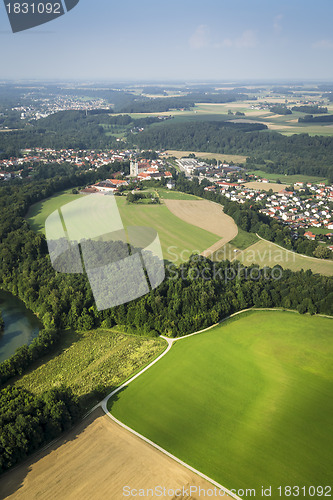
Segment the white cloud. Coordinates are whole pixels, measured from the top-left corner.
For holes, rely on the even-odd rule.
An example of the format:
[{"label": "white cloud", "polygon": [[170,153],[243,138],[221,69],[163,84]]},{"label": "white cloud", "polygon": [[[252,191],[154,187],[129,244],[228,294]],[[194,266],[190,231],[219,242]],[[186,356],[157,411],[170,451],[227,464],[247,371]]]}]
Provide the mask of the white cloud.
[{"label": "white cloud", "polygon": [[197,28],[190,38],[189,40],[189,44],[192,49],[199,49],[207,47],[210,45],[210,31],[207,25],[201,25],[197,27]]},{"label": "white cloud", "polygon": [[[192,49],[197,49],[208,48],[212,49],[229,48],[245,49],[257,47],[258,43],[257,37],[255,31],[251,30],[246,30],[240,35],[223,39],[222,41],[213,41],[212,38],[209,27],[206,25],[199,25],[195,31],[189,39],[189,44]],[[215,36],[215,40],[218,38]]]},{"label": "white cloud", "polygon": [[323,40],[319,40],[312,44],[312,47],[316,49],[328,50],[332,50],[333,48],[333,40],[325,39]]},{"label": "white cloud", "polygon": [[243,34],[239,37],[231,38],[227,38],[223,40],[221,44],[219,44],[220,47],[231,48],[233,47],[238,48],[252,48],[256,47],[258,43],[256,33],[252,30],[247,30],[243,32]]},{"label": "white cloud", "polygon": [[284,15],[280,14],[276,16],[275,16],[273,24],[273,29],[275,34],[280,34],[282,31],[282,26],[281,22],[283,18],[283,16]]}]

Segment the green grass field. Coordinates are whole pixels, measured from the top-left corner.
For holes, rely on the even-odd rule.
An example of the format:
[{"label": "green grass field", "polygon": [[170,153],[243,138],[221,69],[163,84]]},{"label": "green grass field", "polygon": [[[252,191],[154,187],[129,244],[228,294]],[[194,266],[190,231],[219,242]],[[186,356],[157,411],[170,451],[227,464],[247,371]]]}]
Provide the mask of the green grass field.
[{"label": "green grass field", "polygon": [[[128,204],[125,197],[116,197],[117,204],[119,209],[122,220],[125,226],[143,226],[152,227],[157,230],[161,242],[164,258],[168,260],[174,261],[175,254],[179,255],[176,264],[182,261],[180,255],[185,249],[190,254],[196,251],[200,253],[218,241],[219,237],[209,232],[183,221],[171,213],[164,204],[158,205],[146,205]],[[67,192],[63,192],[32,206],[27,216],[30,225],[36,231],[44,232],[45,220],[53,211],[74,200],[81,198],[79,195],[72,195]],[[187,195],[180,194],[180,199],[184,199]],[[173,191],[173,196],[177,195]]]},{"label": "green grass field", "polygon": [[85,408],[89,408],[93,406],[112,390],[158,355],[167,346],[164,340],[127,335],[113,330],[97,330],[82,333],[66,331],[63,335],[60,343],[55,352],[44,358],[28,373],[19,379],[14,385],[23,387],[36,394],[40,394],[44,391],[62,384],[72,389],[74,394],[80,398]]},{"label": "green grass field", "polygon": [[313,227],[310,228],[311,232],[317,235],[324,235],[328,234],[333,233],[333,231],[331,228],[330,230],[325,228]]},{"label": "green grass field", "polygon": [[125,226],[138,225],[152,227],[157,230],[160,238],[164,258],[171,261],[176,253],[179,257],[177,263],[181,262],[180,254],[183,250],[187,250],[191,253],[195,251],[201,252],[219,240],[219,237],[209,232],[194,226],[183,221],[171,213],[165,205],[143,205],[127,204],[125,198],[118,198],[117,202],[123,222]]},{"label": "green grass field", "polygon": [[332,363],[333,348],[332,319],[304,316],[287,312],[267,312],[261,311],[238,316],[205,333],[177,342],[164,358],[116,396],[109,404],[114,416],[189,464],[230,489],[255,488],[259,498],[262,485],[273,487],[272,499],[279,498],[276,488],[281,485],[315,486],[330,484],[332,461],[333,368]]},{"label": "green grass field", "polygon": [[275,181],[279,179],[281,183],[289,185],[293,184],[296,182],[304,182],[309,183],[326,182],[328,179],[313,176],[301,175],[302,174],[296,175],[289,175],[269,173],[262,170],[253,170],[248,172],[249,174],[253,174],[269,180]]},{"label": "green grass field", "polygon": [[60,192],[51,197],[47,199],[37,203],[31,206],[26,217],[32,229],[37,232],[45,232],[45,221],[49,215],[62,206],[78,199],[81,196],[72,194],[72,190],[70,189],[65,191]]},{"label": "green grass field", "polygon": [[280,248],[273,243],[263,240],[259,240],[258,242],[241,252],[236,254],[236,257],[245,267],[254,263],[262,267],[266,266],[273,267],[276,265],[280,265],[281,267],[295,271],[311,269],[313,273],[317,273],[329,276],[333,275],[333,261],[304,257],[296,253]]},{"label": "green grass field", "polygon": [[231,239],[230,244],[234,246],[236,248],[243,250],[247,248],[257,242],[260,239],[253,233],[249,233],[245,231],[240,228],[238,228],[238,233],[236,237],[232,240]]},{"label": "green grass field", "polygon": [[160,198],[164,199],[181,200],[199,200],[202,199],[198,197],[193,195],[176,191],[161,188],[157,188],[155,191],[159,194]]}]

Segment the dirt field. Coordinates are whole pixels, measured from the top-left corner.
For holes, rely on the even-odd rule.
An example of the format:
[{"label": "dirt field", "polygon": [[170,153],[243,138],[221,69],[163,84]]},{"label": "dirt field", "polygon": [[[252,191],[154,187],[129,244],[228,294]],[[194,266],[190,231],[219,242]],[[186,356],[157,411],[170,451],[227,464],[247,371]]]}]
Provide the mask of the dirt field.
[{"label": "dirt field", "polygon": [[[245,187],[252,189],[256,189],[266,191],[270,191],[268,190],[272,189],[274,193],[282,191],[284,188],[285,190],[286,185],[275,183],[265,183],[254,181],[255,182],[244,183]],[[283,175],[281,175],[282,180],[283,179]]]},{"label": "dirt field", "polygon": [[221,239],[202,253],[204,255],[209,257],[213,253],[237,236],[238,232],[237,226],[232,218],[224,213],[222,208],[219,204],[205,200],[197,200],[193,201],[187,200],[164,200],[164,202],[170,211],[175,215],[186,222],[207,230],[221,237]]},{"label": "dirt field", "polygon": [[207,152],[185,151],[169,150],[165,152],[165,156],[173,156],[177,158],[187,157],[190,153],[194,153],[198,158],[211,159],[216,159],[220,161],[232,161],[235,163],[242,163],[246,162],[246,156],[238,155],[224,154]]},{"label": "dirt field", "polygon": [[[31,500],[39,499],[44,500],[99,500],[103,498],[115,500],[124,500],[123,489],[127,485],[132,489],[163,487],[174,490],[178,488],[193,486],[200,487],[206,491],[214,488],[211,484],[202,479],[116,424],[99,409],[98,409],[62,439],[43,452],[39,453],[27,462],[0,478],[0,499]],[[205,497],[195,494],[190,496],[177,496],[177,499],[196,499]],[[173,495],[167,495],[162,498],[173,499]],[[154,498],[151,494],[144,498]],[[230,499],[226,494],[223,498]]]}]

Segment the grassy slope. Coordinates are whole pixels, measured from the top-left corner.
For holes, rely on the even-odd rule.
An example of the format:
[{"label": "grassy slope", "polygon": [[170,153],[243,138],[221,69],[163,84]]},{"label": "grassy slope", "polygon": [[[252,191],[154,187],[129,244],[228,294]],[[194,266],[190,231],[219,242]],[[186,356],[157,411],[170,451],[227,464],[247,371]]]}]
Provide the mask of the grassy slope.
[{"label": "grassy slope", "polygon": [[[183,221],[172,214],[165,205],[145,205],[127,204],[126,199],[122,197],[117,197],[117,202],[123,222],[125,226],[145,226],[152,227],[158,231],[162,246],[164,258],[171,260],[176,252],[178,256],[184,250],[189,250],[191,253],[195,251],[201,252],[212,245],[219,240],[219,237],[209,232],[194,226]],[[34,205],[29,212],[27,217],[33,229],[39,231],[44,231],[44,224],[47,217],[56,209],[73,200],[78,199],[78,195],[62,194],[58,194],[48,199]],[[168,247],[173,247],[170,251]]]},{"label": "grassy slope", "polygon": [[184,200],[199,200],[202,198],[193,195],[176,191],[161,188],[157,188],[156,190],[161,198],[163,199]]},{"label": "grassy slope", "polygon": [[[299,175],[287,175],[276,173],[277,174],[272,173],[268,173],[262,170],[253,170],[248,172],[248,173],[256,175],[265,178],[269,180],[275,181],[279,179],[283,184],[287,184],[288,186],[297,182],[315,183],[319,182],[323,182],[327,179],[320,177],[297,174]],[[281,185],[281,190],[283,187]]]},{"label": "grassy slope", "polygon": [[112,412],[119,419],[193,466],[229,488],[259,488],[263,486],[327,484],[332,470],[332,423],[333,401],[331,397],[333,386],[332,356],[333,352],[332,320],[283,312],[258,312],[236,318],[201,335],[177,342],[169,354],[120,394],[112,406]]},{"label": "grassy slope", "polygon": [[281,267],[295,271],[311,269],[313,273],[318,273],[330,276],[333,275],[333,261],[329,260],[324,260],[304,257],[296,253],[281,249],[276,245],[267,241],[260,240],[256,243],[242,252],[237,254],[237,258],[242,264],[246,266],[254,263],[260,265],[260,267],[268,266],[273,267],[276,265],[280,265]]},{"label": "grassy slope", "polygon": [[34,367],[35,369],[22,377],[16,382],[17,386],[23,387],[37,394],[61,384],[72,388],[73,392],[81,398],[86,408],[91,407],[101,399],[103,393],[105,395],[153,358],[165,348],[165,342],[160,339],[142,338],[123,334],[108,330],[98,330],[81,333],[65,331],[60,344],[54,354],[44,358]]},{"label": "grassy slope", "polygon": [[123,222],[125,226],[133,225],[150,226],[157,230],[161,242],[164,258],[171,260],[174,252],[179,255],[183,250],[196,251],[200,252],[217,242],[219,237],[209,232],[186,223],[172,214],[165,205],[143,206],[145,205],[133,205],[127,204],[124,198],[117,199],[117,201]]},{"label": "grassy slope", "polygon": [[236,237],[232,240],[231,239],[230,244],[237,248],[241,250],[243,250],[247,248],[257,242],[260,239],[253,233],[249,233],[245,231],[240,228],[238,228],[238,233]]}]

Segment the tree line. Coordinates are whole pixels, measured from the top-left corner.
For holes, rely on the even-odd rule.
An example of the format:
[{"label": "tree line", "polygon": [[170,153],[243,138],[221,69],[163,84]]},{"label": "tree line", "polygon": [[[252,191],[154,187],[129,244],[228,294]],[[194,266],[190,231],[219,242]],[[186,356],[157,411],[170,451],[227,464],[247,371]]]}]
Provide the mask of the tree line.
[{"label": "tree line", "polygon": [[312,137],[307,134],[297,134],[290,136],[285,136],[276,132],[268,131],[266,126],[260,128],[259,124],[247,124],[240,124],[225,122],[196,121],[183,123],[171,122],[162,123],[149,128],[127,140],[144,149],[154,149],[159,150],[168,149],[245,155],[252,158],[251,163],[266,163],[265,168],[270,168],[276,173],[291,174],[302,174],[319,176],[329,178],[333,183],[333,137],[316,136]]}]

